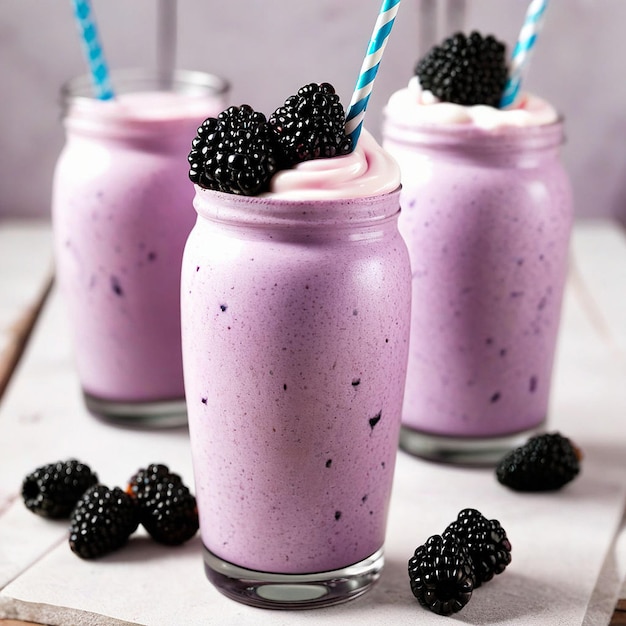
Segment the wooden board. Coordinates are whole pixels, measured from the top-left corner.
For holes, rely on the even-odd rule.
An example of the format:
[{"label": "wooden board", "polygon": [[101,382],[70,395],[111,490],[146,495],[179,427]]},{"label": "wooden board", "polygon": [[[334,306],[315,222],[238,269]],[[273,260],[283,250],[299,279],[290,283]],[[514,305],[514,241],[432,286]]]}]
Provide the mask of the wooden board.
[{"label": "wooden board", "polygon": [[52,242],[50,224],[45,221],[37,221],[27,222],[11,220],[0,220],[0,398],[18,359],[47,292],[52,276]]}]

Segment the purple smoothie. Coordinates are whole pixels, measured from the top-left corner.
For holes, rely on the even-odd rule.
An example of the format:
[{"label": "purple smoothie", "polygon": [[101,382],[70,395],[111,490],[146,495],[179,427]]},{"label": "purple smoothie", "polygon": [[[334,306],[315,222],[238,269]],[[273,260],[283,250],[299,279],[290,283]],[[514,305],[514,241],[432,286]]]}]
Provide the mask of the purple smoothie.
[{"label": "purple smoothie", "polygon": [[180,334],[180,268],[185,240],[194,223],[193,193],[188,184],[186,158],[189,144],[203,118],[223,107],[223,93],[205,89],[204,95],[168,92],[122,93],[113,101],[102,102],[86,97],[71,96],[65,121],[67,141],[56,167],[53,194],[53,217],[57,279],[68,314],[79,378],[90,408],[95,412],[120,416],[118,408],[141,414],[143,405],[184,399]]},{"label": "purple smoothie", "polygon": [[[410,356],[403,412],[403,438],[413,435],[440,438],[484,440],[518,435],[540,427],[547,417],[551,377],[565,279],[572,212],[570,185],[558,156],[563,133],[561,123],[533,127],[486,130],[467,125],[405,127],[387,118],[384,147],[397,159],[403,172],[402,211],[399,226],[411,254],[413,296]],[[424,448],[415,452],[430,455]]]},{"label": "purple smoothie", "polygon": [[370,198],[303,202],[265,198],[243,198],[198,189],[195,204],[199,217],[187,243],[183,264],[182,293],[184,368],[197,495],[204,546],[222,560],[253,570],[293,575],[334,570],[358,563],[382,549],[398,438],[408,344],[410,274],[407,250],[397,230],[398,192]]}]

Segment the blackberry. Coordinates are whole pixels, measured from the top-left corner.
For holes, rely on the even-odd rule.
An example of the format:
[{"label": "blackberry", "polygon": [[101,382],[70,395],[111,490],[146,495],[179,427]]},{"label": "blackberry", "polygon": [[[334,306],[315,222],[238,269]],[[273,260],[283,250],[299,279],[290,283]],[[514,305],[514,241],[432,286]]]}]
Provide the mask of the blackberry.
[{"label": "blackberry", "polygon": [[138,508],[135,501],[127,494],[118,487],[111,489],[101,484],[96,484],[88,489],[78,502],[71,515],[69,542],[71,550],[80,557],[84,559],[97,558],[118,549],[124,545],[132,533],[137,529],[139,522]]},{"label": "blackberry", "polygon": [[511,561],[511,545],[504,530],[498,520],[488,520],[478,510],[469,508],[460,511],[455,522],[451,523],[444,531],[443,538],[454,537],[467,548],[472,564],[475,588],[492,579],[494,575],[502,573]]},{"label": "blackberry", "polygon": [[352,139],[345,135],[345,111],[333,86],[328,83],[311,83],[300,88],[296,94],[289,97],[269,118],[269,125],[273,133],[279,156],[279,164],[281,168],[287,169],[300,162],[320,158],[329,158],[350,153],[353,148]]},{"label": "blackberry", "polygon": [[474,30],[468,37],[462,33],[458,33],[445,39],[441,45],[433,47],[416,65],[415,72],[419,79],[422,88],[431,92],[442,101],[466,105],[488,105],[497,108],[506,84],[508,72],[505,57],[506,46],[490,35],[484,37]]},{"label": "blackberry", "polygon": [[40,466],[24,478],[21,492],[25,506],[31,511],[44,517],[53,518],[67,518],[79,499],[88,488],[98,482],[97,474],[93,473],[89,466],[75,459]]},{"label": "blackberry", "polygon": [[465,547],[452,536],[433,535],[425,543],[416,549],[414,555],[408,562],[408,567],[411,590],[421,605],[433,612],[442,615],[450,615],[459,611],[469,602],[473,589],[472,569],[469,556]]},{"label": "blackberry", "polygon": [[126,492],[137,501],[140,511],[140,522],[151,536],[157,541],[169,545],[177,545],[186,541],[195,535],[199,526],[196,500],[178,474],[172,473],[166,465],[158,464],[152,464],[147,467],[141,469],[130,479]]},{"label": "blackberry", "polygon": [[141,507],[141,523],[153,539],[160,543],[168,545],[179,545],[193,537],[199,528],[198,512],[195,498],[186,486],[177,482],[166,481],[158,484],[151,498],[142,502]]},{"label": "blackberry", "polygon": [[580,470],[581,452],[570,440],[556,432],[536,436],[529,439],[527,443],[505,455],[496,468],[496,477],[500,483],[517,491],[546,491],[559,489],[576,477]]},{"label": "blackberry", "polygon": [[156,491],[158,485],[163,482],[177,483],[182,484],[182,478],[177,474],[171,472],[167,466],[163,464],[153,463],[144,468],[140,468],[130,479],[126,488],[126,493],[137,500],[141,504],[142,501],[150,499]]},{"label": "blackberry", "polygon": [[270,179],[276,170],[276,162],[267,119],[263,113],[257,112],[247,105],[238,107],[232,106],[219,114],[217,118],[207,118],[199,128],[188,157],[190,165],[189,178],[201,187],[233,194],[252,196],[260,194],[268,189]]}]

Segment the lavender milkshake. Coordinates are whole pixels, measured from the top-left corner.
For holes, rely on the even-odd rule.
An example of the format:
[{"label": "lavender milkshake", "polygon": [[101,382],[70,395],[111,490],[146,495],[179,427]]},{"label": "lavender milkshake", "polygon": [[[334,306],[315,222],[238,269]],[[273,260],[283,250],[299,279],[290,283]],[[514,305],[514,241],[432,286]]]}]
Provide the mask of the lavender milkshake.
[{"label": "lavender milkshake", "polygon": [[413,79],[408,87],[392,95],[385,110],[384,147],[397,159],[402,171],[402,211],[399,227],[411,255],[413,298],[409,366],[403,411],[402,448],[427,458],[468,463],[495,462],[507,448],[522,442],[546,422],[552,370],[566,271],[572,212],[570,184],[558,156],[563,139],[563,124],[549,103],[525,93],[511,110],[482,105],[466,106],[440,100]]},{"label": "lavender milkshake", "polygon": [[184,368],[197,496],[208,577],[223,593],[254,606],[298,608],[336,603],[361,594],[379,577],[398,438],[407,359],[410,297],[410,273],[407,249],[397,230],[399,171],[395,163],[365,131],[355,151],[347,156],[307,161],[273,176],[270,192],[247,198],[196,187],[197,223],[188,240],[183,261],[182,313]]},{"label": "lavender milkshake", "polygon": [[203,118],[223,108],[226,85],[222,80],[202,73],[176,72],[172,91],[160,91],[158,77],[142,72],[121,72],[113,75],[118,93],[116,99],[102,102],[91,97],[91,87],[87,78],[70,82],[64,94],[66,109],[64,121],[68,139],[56,166],[52,206],[57,280],[69,318],[79,378],[88,408],[94,413],[113,420],[166,425],[186,422],[180,339],[180,267],[185,240],[194,223],[193,190],[189,189],[185,159],[189,144]]}]

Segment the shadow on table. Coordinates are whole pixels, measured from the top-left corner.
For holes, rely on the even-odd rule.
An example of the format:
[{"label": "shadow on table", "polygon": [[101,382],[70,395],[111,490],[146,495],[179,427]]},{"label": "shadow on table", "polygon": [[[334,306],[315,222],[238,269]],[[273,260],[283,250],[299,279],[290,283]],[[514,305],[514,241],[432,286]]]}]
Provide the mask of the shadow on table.
[{"label": "shadow on table", "polygon": [[[562,605],[567,605],[567,599],[563,597],[563,589],[557,585],[546,584],[546,580],[537,580],[509,570],[497,577],[475,590],[470,601],[462,611],[448,618],[463,623],[480,625],[502,623],[537,624],[547,623],[547,619],[554,618],[555,610],[561,611]],[[385,565],[385,569],[377,586],[361,602],[375,606],[390,605],[411,607],[416,612],[416,620],[423,612],[423,617],[432,615],[418,604],[410,589],[406,562],[387,558]],[[572,594],[575,598],[576,590],[572,589]],[[351,607],[345,604],[346,611]]]},{"label": "shadow on table", "polygon": [[193,538],[181,545],[177,546],[170,546],[158,543],[145,534],[131,535],[131,537],[126,545],[119,550],[104,557],[108,562],[115,563],[124,563],[128,564],[137,563],[143,563],[154,560],[189,558],[196,560],[200,565],[202,552],[202,542],[198,533]]},{"label": "shadow on table", "polygon": [[[469,603],[462,611],[454,616],[457,621],[469,624],[517,623],[522,624],[546,624],[558,614],[564,617],[563,624],[568,623],[563,609],[567,607],[567,598],[563,598],[563,589],[557,585],[546,584],[546,580],[538,580],[507,570],[503,575],[497,577],[475,590]],[[571,593],[575,597],[575,590]]]}]

